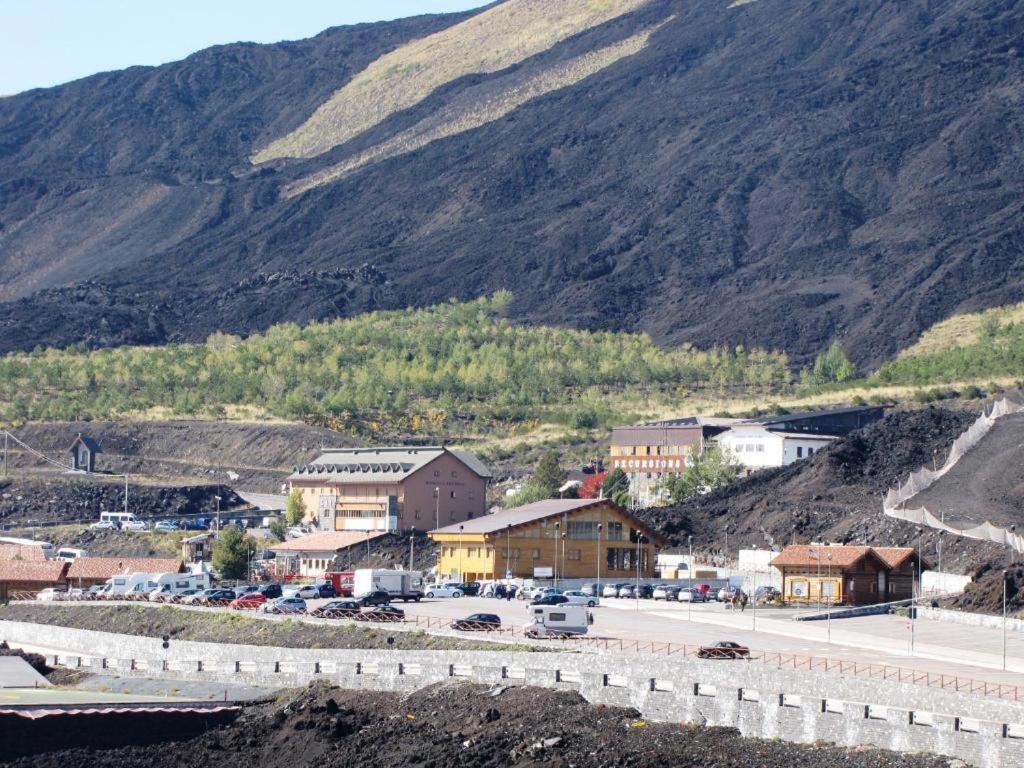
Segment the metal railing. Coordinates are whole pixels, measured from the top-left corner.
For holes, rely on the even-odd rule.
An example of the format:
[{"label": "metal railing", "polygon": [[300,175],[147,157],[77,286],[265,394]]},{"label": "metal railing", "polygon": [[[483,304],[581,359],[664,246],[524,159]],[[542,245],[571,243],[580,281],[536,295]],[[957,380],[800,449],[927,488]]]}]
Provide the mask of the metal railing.
[{"label": "metal railing", "polygon": [[[396,625],[430,631],[486,632],[488,636],[528,642],[545,647],[566,650],[648,654],[679,657],[707,658],[707,646],[656,641],[632,640],[569,634],[538,641],[521,628],[514,625],[425,616],[410,616],[371,608],[356,612],[345,610],[311,612],[304,614],[283,614],[297,617]],[[777,652],[750,650],[748,655],[736,660],[742,663],[756,663],[778,669],[818,671],[862,678],[910,684],[1014,701],[1024,701],[1024,687],[898,666]],[[145,597],[137,598],[122,595],[98,599],[92,595],[54,601],[60,604],[79,602],[103,603],[148,602]],[[36,601],[36,593],[11,592],[11,602]],[[229,600],[188,605],[193,608],[223,608],[229,606]]]}]

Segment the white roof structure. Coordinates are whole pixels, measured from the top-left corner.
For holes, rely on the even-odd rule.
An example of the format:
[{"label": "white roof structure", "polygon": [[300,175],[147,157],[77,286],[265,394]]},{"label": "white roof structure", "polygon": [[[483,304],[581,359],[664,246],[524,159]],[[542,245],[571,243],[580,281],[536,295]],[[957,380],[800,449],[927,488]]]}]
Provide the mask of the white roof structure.
[{"label": "white roof structure", "polygon": [[452,455],[478,476],[486,478],[492,477],[490,471],[472,453],[435,446],[421,447],[394,447],[347,449],[327,449],[315,460],[303,466],[294,467],[288,481],[315,479],[322,482],[351,483],[395,482],[403,480],[446,453]]}]

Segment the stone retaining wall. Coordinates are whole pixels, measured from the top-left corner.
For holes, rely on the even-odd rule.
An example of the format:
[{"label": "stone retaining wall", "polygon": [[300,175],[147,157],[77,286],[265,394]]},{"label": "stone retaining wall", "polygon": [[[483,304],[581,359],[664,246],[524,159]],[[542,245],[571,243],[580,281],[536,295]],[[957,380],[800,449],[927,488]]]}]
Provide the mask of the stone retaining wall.
[{"label": "stone retaining wall", "polygon": [[425,651],[298,649],[205,643],[170,640],[166,649],[161,640],[0,620],[0,638],[14,646],[44,653],[62,665],[132,676],[173,679],[198,678],[259,686],[283,687],[321,680],[346,688],[407,691],[454,678],[482,684],[519,684],[577,690],[592,703],[633,707],[652,720],[732,726],[747,736],[802,742],[824,741],[848,746],[869,745],[906,752],[931,752],[959,758],[982,768],[1014,768],[1024,764],[1024,703],[884,680],[869,680],[812,670],[782,669],[732,660],[706,661],[690,657],[635,654],[540,653],[485,651]]}]

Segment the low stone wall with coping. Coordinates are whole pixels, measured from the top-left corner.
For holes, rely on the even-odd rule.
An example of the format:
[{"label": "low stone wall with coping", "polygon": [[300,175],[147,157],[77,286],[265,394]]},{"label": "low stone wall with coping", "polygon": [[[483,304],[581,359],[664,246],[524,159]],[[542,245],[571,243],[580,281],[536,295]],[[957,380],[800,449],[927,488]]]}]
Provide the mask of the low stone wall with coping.
[{"label": "low stone wall with coping", "polygon": [[818,740],[848,746],[870,745],[904,752],[929,752],[959,758],[980,768],[1014,768],[1024,764],[1024,703],[886,680],[862,679],[814,670],[782,669],[736,660],[702,660],[690,657],[641,654],[542,653],[486,651],[426,651],[302,649],[190,642],[140,637],[0,620],[0,638],[11,645],[46,654],[49,659],[67,667],[162,679],[202,679],[258,686],[285,687],[321,680],[344,688],[407,691],[444,681],[458,680],[493,685],[527,685],[576,690],[592,703],[636,708],[644,717],[654,720],[735,727],[746,736],[810,743]]}]

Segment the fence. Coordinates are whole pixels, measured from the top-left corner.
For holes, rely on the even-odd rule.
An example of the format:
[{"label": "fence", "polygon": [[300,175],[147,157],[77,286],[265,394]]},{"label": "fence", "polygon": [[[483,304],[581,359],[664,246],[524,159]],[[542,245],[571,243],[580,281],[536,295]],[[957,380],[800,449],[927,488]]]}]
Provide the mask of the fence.
[{"label": "fence", "polygon": [[[633,640],[569,634],[542,640],[513,625],[423,616],[413,616],[371,610],[354,614],[349,611],[337,611],[330,614],[291,615],[295,620],[317,623],[346,620],[376,625],[386,624],[393,629],[462,633],[486,633],[487,639],[497,641],[524,642],[561,651],[586,651],[612,654],[627,653],[674,657],[699,657],[706,646],[655,641]],[[905,683],[1011,701],[1024,701],[1024,688],[903,667],[796,654],[756,651],[748,649],[750,653],[743,659],[750,663],[776,669],[819,671],[860,678]],[[32,593],[12,593],[12,601],[36,602]],[[224,606],[192,606],[197,610]],[[118,605],[121,600],[95,601]],[[258,618],[274,619],[267,614],[255,614]],[[68,600],[64,604],[78,601]]]},{"label": "fence", "polygon": [[978,526],[962,528],[948,524],[924,507],[907,509],[906,503],[931,486],[954,467],[965,454],[979,443],[1001,417],[1023,411],[1024,406],[1002,399],[994,404],[990,414],[984,413],[962,434],[955,440],[942,467],[935,469],[923,468],[909,475],[906,482],[898,487],[889,490],[884,499],[883,510],[887,516],[944,531],[963,537],[988,541],[1011,547],[1018,553],[1024,553],[1024,536],[997,526],[987,521]]}]

